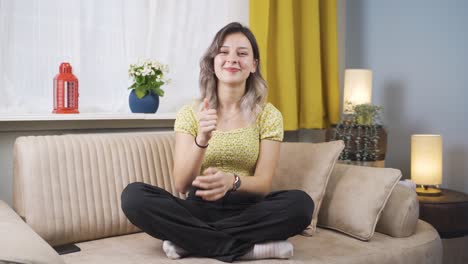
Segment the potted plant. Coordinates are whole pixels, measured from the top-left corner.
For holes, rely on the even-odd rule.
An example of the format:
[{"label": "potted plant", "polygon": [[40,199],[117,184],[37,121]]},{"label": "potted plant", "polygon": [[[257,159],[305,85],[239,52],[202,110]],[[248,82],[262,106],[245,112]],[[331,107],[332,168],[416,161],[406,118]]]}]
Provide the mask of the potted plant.
[{"label": "potted plant", "polygon": [[133,84],[128,88],[132,90],[129,96],[129,104],[130,108],[133,113],[155,113],[159,106],[159,97],[164,96],[164,92],[161,87],[171,81],[164,76],[167,75],[169,71],[168,66],[155,61],[147,60],[146,61],[142,61],[136,64],[130,64],[129,71],[129,77],[133,79]]},{"label": "potted plant", "polygon": [[381,114],[383,111],[383,107],[374,105],[372,104],[359,104],[352,107],[354,113],[353,115],[356,123],[359,125],[373,125],[381,122]]}]

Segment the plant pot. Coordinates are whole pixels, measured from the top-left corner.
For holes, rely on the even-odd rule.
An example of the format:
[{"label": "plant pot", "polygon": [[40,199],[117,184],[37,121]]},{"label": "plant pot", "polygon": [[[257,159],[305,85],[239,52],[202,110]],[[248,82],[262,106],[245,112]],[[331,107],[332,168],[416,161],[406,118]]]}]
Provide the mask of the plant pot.
[{"label": "plant pot", "polygon": [[372,123],[372,115],[360,115],[356,117],[356,120],[357,124],[362,125],[371,125]]},{"label": "plant pot", "polygon": [[133,113],[156,113],[157,110],[159,106],[159,96],[156,94],[152,93],[148,94],[142,98],[140,100],[137,96],[134,89],[130,92],[129,99],[129,105],[132,112]]}]

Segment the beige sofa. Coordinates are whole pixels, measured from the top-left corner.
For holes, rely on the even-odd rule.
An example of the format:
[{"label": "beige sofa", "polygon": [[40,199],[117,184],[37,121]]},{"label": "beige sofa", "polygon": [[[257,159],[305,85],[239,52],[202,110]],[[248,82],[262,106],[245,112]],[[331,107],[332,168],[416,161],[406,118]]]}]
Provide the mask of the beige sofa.
[{"label": "beige sofa", "polygon": [[[171,170],[173,163],[174,134],[167,133],[85,134],[54,136],[21,137],[16,140],[14,154],[14,211],[4,203],[0,203],[0,262],[15,263],[222,263],[214,259],[192,258],[173,260],[167,259],[161,248],[162,242],[138,231],[125,217],[120,208],[120,192],[130,182],[141,181],[160,186],[182,198],[186,196],[175,191]],[[393,190],[380,215],[375,233],[369,241],[363,241],[337,231],[321,228],[311,237],[299,235],[289,239],[294,246],[294,257],[288,260],[260,260],[255,263],[409,263],[441,263],[442,249],[440,238],[433,227],[417,218],[418,205],[415,193],[399,183]],[[75,243],[82,251],[59,256],[51,246]],[[336,164],[330,178],[338,176],[348,165]],[[365,167],[353,167],[352,172],[358,175]],[[288,155],[283,155],[280,161],[283,165],[288,163]],[[376,169],[376,173],[386,174],[389,169]],[[291,173],[302,168],[291,168]],[[283,143],[284,147],[294,143]]]}]

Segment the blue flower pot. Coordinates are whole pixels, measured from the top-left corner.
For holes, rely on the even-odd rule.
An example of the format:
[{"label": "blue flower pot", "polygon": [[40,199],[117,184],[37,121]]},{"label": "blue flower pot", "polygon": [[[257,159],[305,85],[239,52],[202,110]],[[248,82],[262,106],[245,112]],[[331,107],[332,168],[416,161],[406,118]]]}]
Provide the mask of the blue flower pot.
[{"label": "blue flower pot", "polygon": [[140,100],[137,96],[134,89],[130,92],[129,99],[129,104],[130,108],[133,113],[156,113],[157,110],[159,106],[159,96],[156,94],[152,93],[148,94],[142,98]]}]

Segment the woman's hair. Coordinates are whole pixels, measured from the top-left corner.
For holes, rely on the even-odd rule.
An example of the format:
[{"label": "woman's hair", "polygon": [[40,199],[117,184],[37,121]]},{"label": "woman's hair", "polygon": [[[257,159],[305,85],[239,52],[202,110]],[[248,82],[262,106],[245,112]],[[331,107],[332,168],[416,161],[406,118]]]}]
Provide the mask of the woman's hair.
[{"label": "woman's hair", "polygon": [[211,44],[201,59],[200,64],[200,77],[199,82],[202,102],[205,97],[209,99],[210,108],[218,108],[217,82],[218,80],[215,74],[214,65],[214,59],[218,52],[226,36],[235,33],[241,33],[246,36],[252,46],[254,59],[257,63],[257,68],[255,72],[250,74],[246,81],[246,89],[245,93],[241,99],[241,112],[249,123],[255,121],[257,115],[261,110],[261,106],[265,103],[267,95],[267,88],[266,83],[261,75],[260,68],[260,58],[258,44],[251,30],[237,22],[232,22],[221,29],[215,36]]}]

